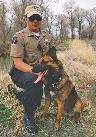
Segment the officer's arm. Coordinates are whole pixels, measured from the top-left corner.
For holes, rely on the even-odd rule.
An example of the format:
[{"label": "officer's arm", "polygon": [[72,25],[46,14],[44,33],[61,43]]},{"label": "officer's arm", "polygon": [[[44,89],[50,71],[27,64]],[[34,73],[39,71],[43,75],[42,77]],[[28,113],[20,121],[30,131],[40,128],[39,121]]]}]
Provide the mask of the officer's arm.
[{"label": "officer's arm", "polygon": [[23,58],[21,58],[13,57],[13,59],[15,67],[16,68],[19,70],[23,71],[24,72],[28,72],[32,73],[32,66],[29,65],[23,62]]},{"label": "officer's arm", "polygon": [[[33,73],[35,72],[32,72],[32,66],[29,65],[23,62],[23,58],[19,58],[13,57],[13,59],[15,67],[16,68],[19,70],[24,71],[22,72],[27,72]],[[37,75],[40,75],[41,73],[40,71],[39,73],[35,73]]]}]

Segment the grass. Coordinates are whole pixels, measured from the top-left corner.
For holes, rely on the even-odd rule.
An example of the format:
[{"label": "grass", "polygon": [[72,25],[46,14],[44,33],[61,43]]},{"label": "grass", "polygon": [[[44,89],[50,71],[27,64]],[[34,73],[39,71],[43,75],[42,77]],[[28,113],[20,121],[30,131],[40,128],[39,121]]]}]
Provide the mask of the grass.
[{"label": "grass", "polygon": [[0,57],[0,69],[2,74],[4,74],[9,71],[10,68],[12,63],[12,59],[8,56],[6,57]]},{"label": "grass", "polygon": [[4,103],[4,97],[0,96],[0,124],[1,122],[4,127],[14,128],[14,123],[11,117],[10,119],[11,114],[12,116],[11,110],[6,107]]},{"label": "grass", "polygon": [[[56,104],[52,103],[49,109],[49,114],[46,120],[43,124],[38,124],[39,130],[39,132],[34,136],[36,137],[95,137],[96,133],[96,52],[91,45],[85,42],[85,41],[74,40],[72,41],[68,41],[58,46],[58,44],[56,47],[58,51],[57,54],[58,58],[62,61],[64,68],[70,77],[72,78],[73,82],[75,82],[76,88],[78,94],[82,100],[86,108],[81,118],[81,123],[78,125],[73,117],[67,117],[63,114],[61,122],[61,127],[59,131],[54,131],[54,127],[57,110],[57,108]],[[7,136],[8,133],[8,137],[31,137],[33,136],[30,132],[29,134],[23,125],[22,125],[21,121],[23,112],[23,108],[19,101],[15,98],[15,96],[6,95],[7,91],[7,85],[12,82],[9,76],[9,75],[5,73],[8,72],[12,62],[11,58],[3,59],[4,58],[0,59],[0,64],[2,64],[2,66],[0,66],[1,73],[0,78],[0,136]],[[36,111],[35,115],[35,119],[38,120],[39,119],[43,109],[44,103],[44,98],[42,98],[42,100],[41,107]],[[63,47],[63,51],[61,51],[62,49]]]}]

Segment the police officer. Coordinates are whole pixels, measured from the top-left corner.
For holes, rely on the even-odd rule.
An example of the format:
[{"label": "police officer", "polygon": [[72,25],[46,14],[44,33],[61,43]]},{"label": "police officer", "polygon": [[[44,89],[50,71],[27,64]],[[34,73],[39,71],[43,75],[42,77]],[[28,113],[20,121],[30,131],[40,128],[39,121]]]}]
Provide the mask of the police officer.
[{"label": "police officer", "polygon": [[35,65],[42,56],[46,54],[49,48],[52,47],[53,44],[51,35],[47,32],[44,31],[40,29],[42,18],[42,13],[40,7],[36,5],[30,5],[32,6],[27,6],[25,10],[25,15],[24,17],[27,27],[20,31],[15,33],[15,34],[12,39],[11,50],[10,56],[11,56],[13,60],[13,64],[11,68],[9,73],[13,82],[20,88],[22,88],[25,90],[21,92],[16,89],[13,84],[9,84],[8,86],[8,90],[9,92],[13,92],[16,96],[22,103],[24,107],[24,109],[23,124],[33,133],[39,132],[38,131],[38,129],[35,123],[33,112],[36,108],[40,106],[42,95],[42,86],[43,82],[41,81],[36,84],[34,84],[34,82],[37,78],[40,73],[35,73],[34,74],[33,69]]}]

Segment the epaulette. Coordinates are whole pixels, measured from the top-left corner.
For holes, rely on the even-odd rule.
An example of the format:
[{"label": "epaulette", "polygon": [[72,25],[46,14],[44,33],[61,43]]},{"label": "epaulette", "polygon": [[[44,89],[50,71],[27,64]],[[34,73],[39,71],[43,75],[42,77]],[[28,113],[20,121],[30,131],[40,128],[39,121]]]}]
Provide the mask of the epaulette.
[{"label": "epaulette", "polygon": [[24,30],[20,30],[20,31],[15,33],[16,35],[24,33]]},{"label": "epaulette", "polygon": [[45,30],[41,30],[45,33],[47,32]]}]

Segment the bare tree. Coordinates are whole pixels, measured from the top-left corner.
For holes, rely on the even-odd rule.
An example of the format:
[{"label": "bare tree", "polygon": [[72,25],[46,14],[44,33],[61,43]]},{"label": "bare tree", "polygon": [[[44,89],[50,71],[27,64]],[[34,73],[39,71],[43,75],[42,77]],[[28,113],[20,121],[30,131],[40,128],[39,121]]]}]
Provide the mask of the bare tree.
[{"label": "bare tree", "polygon": [[44,17],[42,23],[42,28],[46,30],[50,33],[52,33],[53,30],[54,32],[54,24],[57,18],[57,16],[53,14],[55,13],[53,12],[47,8],[44,12]]},{"label": "bare tree", "polygon": [[59,14],[58,16],[57,23],[59,27],[60,31],[60,38],[61,40],[66,39],[68,39],[69,30],[68,26],[69,27],[68,23],[69,24],[68,20],[69,21],[67,16],[63,14]]},{"label": "bare tree", "polygon": [[13,9],[12,14],[12,19],[14,22],[13,28],[14,32],[18,31],[23,28],[24,28],[25,25],[24,22],[23,18],[24,16],[26,4],[26,0],[22,0],[17,2],[18,1],[13,0],[11,4],[12,4],[11,7],[12,11]]},{"label": "bare tree", "polygon": [[88,38],[91,39],[93,38],[94,34],[95,30],[94,32],[96,25],[96,12],[95,14],[94,10],[87,10],[85,14],[85,17],[88,23]]},{"label": "bare tree", "polygon": [[85,11],[84,9],[77,7],[74,12],[76,21],[78,23],[76,23],[78,30],[79,39],[81,39],[81,34],[84,21]]},{"label": "bare tree", "polygon": [[9,46],[7,45],[8,43],[9,34],[11,30],[12,21],[8,19],[7,15],[8,11],[8,5],[7,7],[6,3],[1,3],[0,6],[0,56],[6,56],[8,49],[9,51]]},{"label": "bare tree", "polygon": [[73,0],[69,0],[68,3],[64,3],[63,5],[64,13],[66,11],[69,19],[69,23],[71,31],[71,37],[72,39],[75,38],[75,26],[76,28],[75,23],[75,18],[74,14],[75,6],[75,1]]},{"label": "bare tree", "polygon": [[93,22],[95,26],[94,27],[94,37],[92,38],[96,39],[96,7],[93,8],[94,17],[94,21]]}]

